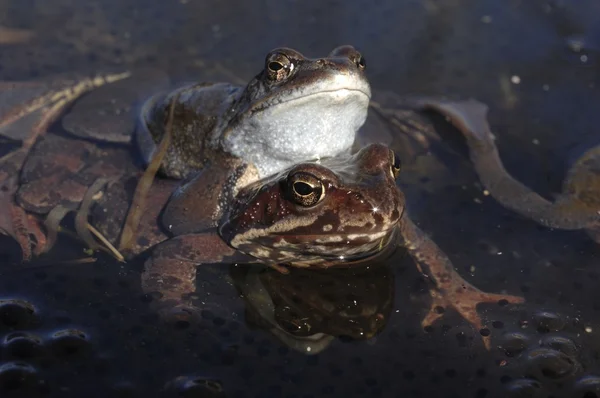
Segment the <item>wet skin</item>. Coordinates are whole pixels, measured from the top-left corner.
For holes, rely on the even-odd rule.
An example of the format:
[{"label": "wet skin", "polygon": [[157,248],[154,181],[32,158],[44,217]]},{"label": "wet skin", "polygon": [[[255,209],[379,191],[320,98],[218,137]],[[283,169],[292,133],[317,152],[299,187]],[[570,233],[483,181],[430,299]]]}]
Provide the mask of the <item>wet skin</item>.
[{"label": "wet skin", "polygon": [[364,73],[366,65],[363,56],[351,46],[342,46],[333,50],[327,57],[311,59],[290,48],[278,48],[267,54],[263,70],[244,87],[228,83],[198,83],[181,87],[173,91],[156,95],[147,102],[142,109],[136,138],[145,159],[149,162],[164,134],[164,127],[170,104],[175,101],[175,122],[171,133],[172,141],[162,165],[163,174],[175,178],[184,178],[210,164],[219,156],[226,155],[240,159],[245,163],[255,165],[259,179],[274,174],[296,163],[314,158],[331,156],[350,151],[357,132],[366,119],[371,92],[369,84]]},{"label": "wet skin", "polygon": [[518,181],[507,172],[500,158],[487,118],[488,107],[476,101],[467,101],[458,103],[439,101],[424,101],[419,105],[424,108],[431,109],[444,115],[466,138],[471,160],[480,179],[484,186],[499,203],[525,217],[531,219],[548,228],[571,230],[584,229],[596,243],[600,243],[600,146],[589,149],[575,163],[568,172],[563,185],[563,191],[552,201],[546,199]]},{"label": "wet skin", "polygon": [[[157,142],[163,139],[166,111],[171,101],[176,100],[175,120],[171,135],[171,143],[161,167],[162,174],[180,179],[197,173],[194,177],[201,186],[214,184],[227,187],[227,193],[218,192],[211,201],[225,200],[228,195],[245,185],[301,161],[349,152],[358,129],[365,121],[371,92],[364,73],[365,65],[363,57],[352,46],[340,46],[324,58],[310,59],[292,49],[278,48],[267,54],[264,69],[244,87],[226,83],[195,83],[152,97],[142,108],[134,140],[146,161],[154,154]],[[76,158],[75,154],[92,152],[109,164],[112,154],[96,150],[94,143],[49,137],[45,146],[63,147],[63,152],[39,150],[29,153],[32,146],[71,101],[95,87],[124,78],[127,73],[60,84],[53,82],[40,89],[48,92],[20,105],[0,104],[1,128],[6,127],[5,135],[10,136],[16,131],[23,135],[17,123],[42,109],[40,120],[23,138],[23,149],[9,160],[0,161],[5,188],[0,198],[11,210],[0,215],[0,230],[18,240],[26,259],[45,251],[45,238],[37,222],[22,210],[44,214],[58,205],[74,208],[84,198],[82,184],[90,185],[89,181],[74,183],[83,168],[93,171],[97,178],[113,178],[127,173],[128,169],[102,168]],[[134,107],[116,95],[136,100],[140,95],[128,80],[96,90],[78,102],[63,120],[64,128],[77,137],[128,147],[133,133],[128,117],[133,118]],[[95,114],[89,108],[117,105],[118,109],[100,110]],[[218,206],[210,206],[213,221],[219,218]],[[18,182],[17,175],[21,168],[27,169],[26,176]],[[100,132],[98,126],[106,127],[107,119],[113,124]],[[51,152],[57,157],[55,162],[49,160]]]},{"label": "wet skin", "polygon": [[[282,272],[289,267],[320,268],[356,266],[400,242],[416,260],[421,271],[427,274],[432,282],[432,310],[423,322],[428,325],[440,316],[439,307],[452,306],[474,325],[481,328],[481,321],[474,309],[479,302],[493,302],[503,299],[513,302],[521,302],[518,297],[485,294],[472,287],[455,273],[449,260],[403,213],[404,201],[393,180],[393,164],[387,148],[379,146],[368,147],[355,156],[324,160],[322,165],[300,164],[296,170],[261,179],[257,167],[216,147],[211,150],[207,145],[205,149],[211,172],[206,167],[182,183],[166,179],[157,179],[140,226],[140,236],[132,250],[132,256],[158,243],[146,265],[147,270],[142,277],[145,291],[159,293],[156,303],[161,313],[171,317],[190,317],[195,311],[188,296],[194,291],[196,265],[211,262],[262,262]],[[128,150],[105,150],[90,141],[49,134],[38,140],[23,170],[20,188],[16,195],[17,209],[43,214],[63,206],[76,209],[89,193],[96,181],[108,178],[109,187],[100,201],[107,200],[105,210],[126,213],[130,197],[115,192],[127,182],[135,184],[141,172]],[[322,183],[327,184],[326,196],[304,210],[284,188],[290,186],[289,175],[310,177],[317,185],[303,181],[311,189]],[[122,227],[117,216],[96,225],[113,242]],[[439,112],[446,113],[444,102],[416,103],[417,108],[439,107]],[[87,221],[88,202],[77,214]],[[32,232],[26,227],[15,236],[22,238]],[[228,137],[227,129],[217,129],[217,136]],[[110,199],[123,200],[121,206],[113,205]],[[233,130],[235,135],[243,136],[245,129]],[[362,202],[345,199],[362,197]],[[152,114],[160,114],[160,106]],[[192,112],[192,120],[200,114]],[[265,199],[271,205],[264,208]],[[308,189],[305,185],[299,196]],[[231,119],[228,123],[239,126]],[[118,166],[111,168],[100,164]]]},{"label": "wet skin", "polygon": [[[221,215],[219,201],[225,201],[242,187],[262,177],[260,169],[281,167],[285,164],[346,152],[365,116],[370,89],[364,75],[364,58],[350,46],[340,46],[326,58],[308,59],[291,49],[277,49],[268,54],[264,70],[245,87],[222,83],[200,83],[183,87],[170,93],[160,94],[147,101],[139,115],[134,105],[152,89],[165,86],[168,79],[157,70],[144,70],[122,74],[34,83],[7,83],[9,100],[4,102],[0,89],[0,133],[23,141],[22,149],[0,160],[1,202],[5,205],[0,215],[0,230],[18,240],[26,260],[50,249],[39,222],[31,213],[45,214],[59,206],[76,209],[94,178],[116,178],[139,166],[126,157],[136,158],[138,152],[133,147],[138,144],[147,158],[154,150],[154,141],[163,138],[166,100],[176,99],[173,139],[162,168],[163,174],[179,177],[201,168],[193,177],[197,186],[222,186],[206,197],[208,214],[193,214],[192,224],[214,225]],[[372,105],[373,112],[361,129],[364,135],[354,142],[355,148],[374,141],[395,142],[404,157],[410,160],[427,149],[429,139],[435,135],[431,125],[410,108],[412,103],[389,93],[381,93]],[[69,135],[45,134],[47,129],[73,100],[73,105],[60,121]],[[236,151],[235,141],[248,151],[240,156],[259,156],[262,167],[226,151]],[[16,95],[25,89],[32,99],[15,104]],[[207,76],[219,79],[223,68],[205,71]],[[139,119],[134,145],[130,145],[135,119]],[[262,141],[277,142],[273,137],[279,137],[279,146],[264,147]],[[190,143],[191,131],[202,140]],[[99,142],[108,143],[110,151],[98,146]],[[316,139],[320,134],[335,142]],[[305,123],[312,119],[320,121],[315,125]],[[305,146],[306,142],[320,143],[315,146]],[[299,123],[297,116],[306,115]],[[316,112],[320,117],[308,117]],[[30,120],[34,125],[22,124]],[[200,158],[189,154],[200,153]],[[90,91],[84,98],[77,98]]]},{"label": "wet skin", "polygon": [[[478,303],[496,303],[502,300],[512,303],[523,302],[521,297],[485,293],[475,288],[458,275],[448,257],[410,219],[404,210],[404,197],[394,181],[399,171],[397,158],[385,145],[371,144],[354,155],[325,159],[318,163],[304,163],[245,187],[228,203],[219,222],[212,228],[196,229],[171,224],[171,230],[185,231],[169,239],[161,231],[159,223],[164,223],[170,207],[181,209],[180,196],[173,196],[165,206],[163,218],[159,216],[162,203],[158,199],[152,208],[146,209],[136,253],[158,242],[150,251],[142,277],[142,288],[154,297],[153,305],[165,319],[189,321],[197,316],[199,309],[194,306],[192,296],[196,288],[196,270],[199,265],[209,263],[237,263],[259,262],[286,274],[290,267],[313,269],[360,267],[399,245],[405,248],[431,283],[432,306],[422,325],[429,325],[442,315],[441,308],[453,307],[476,328],[483,328],[483,323],[476,311]],[[91,215],[105,214],[105,209],[120,207],[109,198],[123,196],[107,192]],[[119,227],[105,225],[114,222],[114,216],[93,223],[111,239]],[[194,203],[187,196],[186,207],[201,209],[207,205],[202,201]],[[161,185],[165,191],[152,195],[167,202],[169,186]],[[489,338],[484,338],[485,345],[489,347]]]}]

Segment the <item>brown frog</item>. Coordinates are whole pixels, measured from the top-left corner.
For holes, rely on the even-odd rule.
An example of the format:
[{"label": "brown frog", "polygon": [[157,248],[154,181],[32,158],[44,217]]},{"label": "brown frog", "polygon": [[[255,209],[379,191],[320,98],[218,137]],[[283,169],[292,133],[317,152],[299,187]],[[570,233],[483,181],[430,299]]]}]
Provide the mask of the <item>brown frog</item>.
[{"label": "brown frog", "polygon": [[470,158],[481,181],[491,196],[504,206],[548,228],[571,230],[585,229],[595,242],[600,243],[600,146],[591,148],[580,157],[570,169],[563,184],[563,192],[553,201],[547,200],[518,181],[507,172],[500,158],[487,118],[488,106],[476,101],[452,102],[423,100],[419,105],[426,109],[431,109],[444,115],[463,135],[469,148]]},{"label": "brown frog", "polygon": [[169,107],[175,101],[175,120],[171,134],[172,141],[162,164],[162,173],[173,178],[184,178],[203,168],[222,155],[234,157],[254,166],[260,178],[274,174],[293,164],[317,157],[326,157],[349,152],[355,140],[356,133],[365,121],[371,94],[370,86],[364,73],[366,66],[363,56],[351,46],[346,45],[334,49],[327,57],[311,59],[290,48],[279,48],[267,53],[263,70],[244,86],[227,83],[194,83],[169,92],[156,95],[146,102],[141,111],[136,138],[145,160],[149,163],[163,135]]},{"label": "brown frog", "polygon": [[[358,128],[364,123],[371,93],[364,72],[365,60],[352,46],[340,46],[324,58],[310,59],[292,49],[282,48],[271,51],[267,56],[264,69],[245,86],[223,83],[197,83],[154,96],[144,104],[140,113],[135,142],[147,162],[152,156],[164,132],[166,106],[175,100],[175,117],[171,135],[171,143],[162,164],[163,175],[182,179],[204,168],[195,177],[208,186],[218,179],[227,179],[228,193],[215,192],[214,200],[227,200],[227,195],[244,185],[303,160],[349,152]],[[21,137],[26,144],[17,156],[0,166],[11,185],[1,199],[10,204],[12,210],[0,216],[0,229],[17,238],[27,259],[42,251],[44,236],[29,215],[23,213],[22,209],[42,215],[59,205],[74,208],[82,201],[86,186],[91,186],[94,178],[112,178],[129,172],[132,167],[124,166],[122,153],[127,152],[133,131],[136,108],[132,103],[140,100],[139,83],[129,79],[99,88],[104,83],[121,79],[127,75],[111,75],[106,78],[73,83],[70,88],[57,90],[50,84],[49,93],[9,110],[0,126],[11,127],[6,135],[18,130],[18,121],[41,109],[45,112],[29,136]],[[52,134],[37,140],[68,104],[80,95],[95,87],[95,91],[78,101],[62,120],[64,128],[81,140]],[[152,87],[164,85],[164,76],[158,74],[153,80]],[[111,150],[98,146],[95,142],[117,144]],[[146,71],[135,75],[144,82],[148,75]],[[24,171],[19,182],[15,178],[22,167]],[[36,141],[36,147],[31,155],[28,151]],[[219,206],[208,206],[218,212]],[[19,206],[12,204],[13,196]],[[26,155],[29,161],[23,166]]]},{"label": "brown frog", "polygon": [[[363,266],[377,257],[388,253],[400,245],[407,250],[431,282],[432,306],[422,325],[429,325],[443,314],[441,308],[452,307],[477,328],[484,326],[475,308],[480,303],[506,301],[512,303],[522,303],[522,297],[481,292],[459,276],[447,256],[410,219],[404,211],[404,198],[395,181],[399,171],[399,161],[388,147],[373,143],[354,155],[323,159],[318,163],[303,163],[244,187],[222,208],[222,215],[215,225],[201,223],[194,229],[194,211],[206,215],[206,187],[191,183],[172,196],[159,217],[163,201],[167,201],[169,188],[153,197],[162,199],[146,209],[142,223],[143,229],[135,251],[140,251],[159,242],[150,252],[142,276],[142,288],[149,293],[156,292],[154,303],[161,314],[169,319],[189,321],[199,311],[192,303],[196,284],[195,278],[197,265],[211,263],[260,262],[286,274],[290,268],[319,269]],[[93,210],[94,224],[110,238],[119,229],[114,216],[106,217],[106,210],[123,207],[119,203],[127,203],[127,195],[108,191],[100,200],[97,208]],[[160,222],[177,235],[167,240],[160,228]],[[186,209],[186,217],[178,217],[178,213]],[[489,348],[488,337],[483,339]]]},{"label": "brown frog", "polygon": [[[229,75],[208,69],[203,71],[207,78],[216,80],[183,85],[171,91],[162,91],[145,102],[138,114],[123,98],[136,102],[140,97],[127,81],[99,89],[79,101],[64,118],[63,123],[66,130],[79,137],[117,143],[130,142],[132,134],[131,120],[138,119],[135,140],[146,162],[150,161],[158,143],[164,135],[164,128],[169,106],[175,101],[175,119],[172,131],[172,142],[162,164],[162,174],[178,179],[222,161],[221,157],[241,159],[245,163],[254,165],[260,178],[268,176],[298,162],[316,157],[333,156],[350,150],[355,140],[356,133],[366,119],[371,90],[365,75],[366,64],[363,56],[350,45],[338,47],[325,57],[311,59],[290,48],[277,48],[266,54],[263,70],[246,84],[218,83]],[[161,77],[142,78],[136,85],[144,87]]]}]

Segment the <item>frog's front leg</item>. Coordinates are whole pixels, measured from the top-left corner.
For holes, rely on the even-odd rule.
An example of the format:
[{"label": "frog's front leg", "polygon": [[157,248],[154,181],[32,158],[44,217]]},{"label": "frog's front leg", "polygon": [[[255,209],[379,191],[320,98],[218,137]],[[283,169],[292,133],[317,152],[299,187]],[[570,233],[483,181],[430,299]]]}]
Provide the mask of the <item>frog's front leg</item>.
[{"label": "frog's front leg", "polygon": [[[429,326],[438,318],[442,316],[441,308],[451,307],[458,311],[460,315],[468,321],[479,331],[485,326],[476,309],[477,305],[481,303],[496,303],[503,301],[510,303],[522,303],[525,299],[517,296],[486,293],[481,291],[463,279],[455,270],[450,260],[442,250],[406,216],[400,221],[400,233],[406,248],[417,263],[419,270],[430,278],[435,287],[431,290],[432,302],[428,315],[422,320],[422,326]],[[490,349],[490,336],[484,336],[483,341],[486,348]]]},{"label": "frog's front leg", "polygon": [[192,295],[196,289],[196,267],[202,264],[213,263],[220,263],[229,264],[237,262],[252,262],[254,259],[237,251],[226,244],[217,233],[206,232],[202,233],[177,236],[158,245],[152,250],[150,258],[146,261],[142,278],[142,289],[148,294],[156,294],[155,306],[161,316],[170,322],[175,321],[191,321],[198,313],[198,309],[192,305]]}]

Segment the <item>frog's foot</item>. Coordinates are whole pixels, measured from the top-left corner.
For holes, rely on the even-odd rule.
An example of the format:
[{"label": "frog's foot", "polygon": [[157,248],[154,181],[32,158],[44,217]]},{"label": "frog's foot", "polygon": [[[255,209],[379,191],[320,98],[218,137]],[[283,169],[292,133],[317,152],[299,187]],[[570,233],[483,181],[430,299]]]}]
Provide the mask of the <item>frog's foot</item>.
[{"label": "frog's foot", "polygon": [[168,322],[192,321],[198,314],[198,309],[194,306],[192,296],[196,290],[196,267],[204,263],[231,263],[247,259],[244,257],[238,256],[234,250],[223,242],[221,238],[215,233],[200,233],[179,236],[163,242],[158,245],[153,249],[150,257],[146,260],[141,278],[144,292],[154,298],[152,305],[158,312],[161,317]]},{"label": "frog's foot", "polygon": [[160,250],[154,253],[146,262],[144,266],[145,270],[142,275],[142,289],[153,297],[152,305],[157,311],[161,318],[168,323],[189,322],[194,318],[197,313],[194,309],[190,296],[195,292],[196,265],[192,262],[185,259],[179,259],[175,252],[176,248],[169,241],[159,246]]},{"label": "frog's foot", "polygon": [[[507,303],[516,304],[524,302],[524,298],[516,296],[499,294],[486,293],[479,290],[465,282],[462,286],[456,289],[452,292],[444,292],[437,289],[431,289],[430,292],[432,299],[431,305],[428,313],[422,321],[422,327],[426,327],[431,325],[444,314],[445,310],[449,307],[453,308],[479,332],[487,326],[477,312],[477,305],[484,303]],[[491,339],[490,335],[482,334],[482,339],[485,347],[489,350],[491,347]],[[456,275],[456,279],[463,280],[460,276]]]},{"label": "frog's foot", "polygon": [[[431,124],[423,117],[410,108],[415,108],[418,110],[425,107],[419,103],[414,107],[412,102],[408,104],[393,93],[386,93],[385,102],[394,102],[394,107],[386,107],[373,99],[370,103],[370,107],[390,129],[394,131],[392,141],[401,137],[406,137],[416,143],[418,149],[412,150],[413,155],[418,153],[427,152],[430,148],[432,142],[440,141],[440,138]],[[393,95],[393,98],[387,98]]]},{"label": "frog's foot", "polygon": [[0,170],[0,233],[8,236],[16,240],[21,249],[22,256],[21,261],[28,261],[34,256],[42,252],[46,244],[46,236],[42,229],[38,219],[34,216],[26,213],[24,209],[17,205],[14,201],[14,193],[16,189],[17,182],[16,171],[6,168],[7,164],[3,164]]},{"label": "frog's foot", "polygon": [[[428,314],[422,322],[423,326],[431,325],[437,318],[441,317],[447,307],[453,308],[479,331],[484,327],[484,323],[477,313],[477,305],[481,303],[521,303],[525,301],[522,297],[500,294],[485,293],[476,288],[463,279],[455,270],[453,264],[444,252],[405,215],[400,222],[400,235],[406,248],[415,261],[419,271],[426,276],[433,285],[430,290],[432,301],[431,307]],[[490,348],[489,336],[482,336],[485,347]]]},{"label": "frog's foot", "polygon": [[44,252],[46,245],[46,235],[40,224],[38,219],[34,216],[25,212],[22,208],[12,203],[8,204],[12,227],[13,228],[2,231],[6,234],[13,237],[18,243],[21,249],[22,255],[22,261],[28,262],[34,257],[39,255]]},{"label": "frog's foot", "polygon": [[492,133],[487,118],[488,106],[476,100],[472,99],[464,101],[454,101],[427,99],[421,99],[418,104],[424,109],[429,109],[439,113],[442,115],[465,136],[469,145],[477,144],[493,145],[494,137]]}]

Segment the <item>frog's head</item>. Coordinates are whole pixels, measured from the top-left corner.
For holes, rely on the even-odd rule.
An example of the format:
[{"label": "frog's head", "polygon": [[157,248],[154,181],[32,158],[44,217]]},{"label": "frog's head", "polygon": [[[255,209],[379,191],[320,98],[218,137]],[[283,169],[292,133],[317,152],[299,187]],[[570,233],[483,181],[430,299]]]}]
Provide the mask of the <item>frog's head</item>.
[{"label": "frog's head", "polygon": [[262,176],[270,175],[296,163],[319,157],[335,156],[347,150],[352,146],[357,131],[365,121],[371,94],[370,86],[365,75],[366,62],[363,56],[350,45],[335,48],[327,57],[314,59],[307,58],[293,49],[279,48],[272,51],[267,55],[263,70],[249,83],[230,109],[227,119],[229,124],[223,143],[226,150],[255,164]]},{"label": "frog's head", "polygon": [[249,185],[239,193],[227,220],[220,228],[220,234],[231,246],[264,262],[290,264],[297,266],[317,266],[324,267],[367,257],[378,252],[389,243],[404,210],[404,196],[394,183],[399,170],[399,162],[394,154],[388,147],[374,143],[352,156],[325,159],[320,163],[306,163],[297,165],[274,177]]}]

